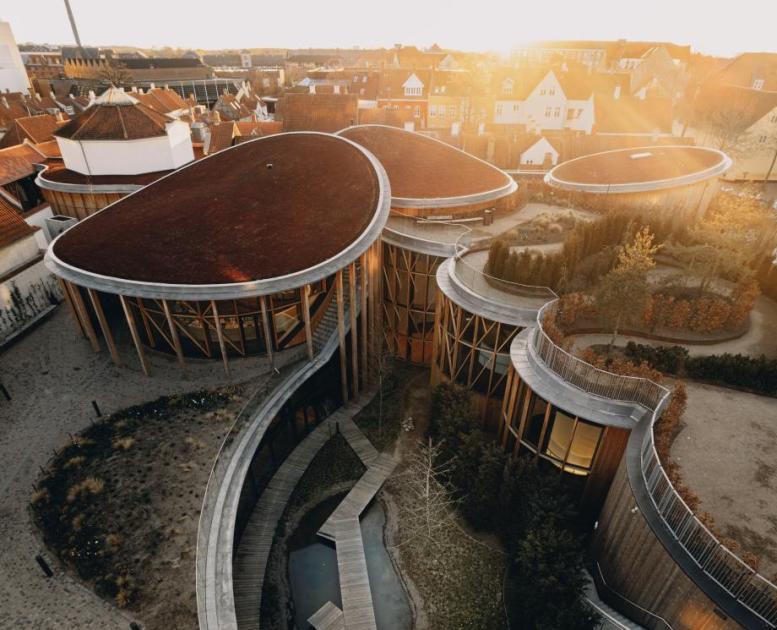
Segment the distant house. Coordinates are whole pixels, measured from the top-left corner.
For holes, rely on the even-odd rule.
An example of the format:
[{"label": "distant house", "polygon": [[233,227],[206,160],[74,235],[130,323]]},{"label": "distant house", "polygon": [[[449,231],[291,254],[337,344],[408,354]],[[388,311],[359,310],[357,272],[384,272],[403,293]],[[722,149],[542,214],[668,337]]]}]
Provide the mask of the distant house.
[{"label": "distant house", "polygon": [[426,126],[429,90],[431,83],[431,71],[424,70],[388,69],[382,72],[380,76],[380,86],[377,101],[377,107],[395,110],[406,110],[412,113],[416,126]]},{"label": "distant house", "polygon": [[595,120],[594,115],[594,88],[590,75],[578,72],[563,72],[556,70],[542,70],[534,73],[525,73],[503,76],[499,82],[495,99],[493,120],[495,124],[506,125],[523,125],[528,131],[537,131],[570,129],[587,133],[591,133]]},{"label": "distant house", "polygon": [[332,133],[354,124],[358,119],[358,96],[349,94],[287,93],[278,102],[276,112],[276,119],[283,121],[283,131],[295,131],[306,130],[327,132]]}]

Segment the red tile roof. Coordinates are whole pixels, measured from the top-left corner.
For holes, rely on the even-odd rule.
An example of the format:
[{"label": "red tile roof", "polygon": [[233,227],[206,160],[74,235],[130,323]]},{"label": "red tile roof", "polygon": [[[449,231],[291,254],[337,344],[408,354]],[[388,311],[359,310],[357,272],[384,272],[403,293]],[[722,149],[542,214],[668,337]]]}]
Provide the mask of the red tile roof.
[{"label": "red tile roof", "polygon": [[55,135],[59,137],[75,140],[131,140],[162,136],[166,134],[166,124],[174,120],[138,102],[129,105],[119,105],[95,103],[86,110],[75,117],[58,130]]},{"label": "red tile roof", "polygon": [[46,158],[37,150],[30,145],[26,144],[22,144],[0,150],[0,186],[7,184],[27,176],[32,175],[35,171],[33,164],[44,162]]},{"label": "red tile roof", "polygon": [[34,228],[25,222],[17,210],[2,198],[0,196],[0,247],[5,247],[36,232],[38,228]]},{"label": "red tile roof", "polygon": [[0,148],[4,148],[20,144],[26,139],[34,143],[44,142],[53,139],[53,135],[60,124],[53,115],[47,114],[31,116],[16,118],[4,137],[0,141]]}]

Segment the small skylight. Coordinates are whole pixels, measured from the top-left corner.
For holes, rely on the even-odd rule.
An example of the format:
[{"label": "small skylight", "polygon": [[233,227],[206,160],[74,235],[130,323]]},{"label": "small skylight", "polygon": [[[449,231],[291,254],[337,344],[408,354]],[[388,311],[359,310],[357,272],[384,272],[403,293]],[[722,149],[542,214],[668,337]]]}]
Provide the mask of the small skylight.
[{"label": "small skylight", "polygon": [[635,153],[630,155],[630,159],[642,159],[650,157],[653,155],[651,152],[643,152],[639,153]]}]

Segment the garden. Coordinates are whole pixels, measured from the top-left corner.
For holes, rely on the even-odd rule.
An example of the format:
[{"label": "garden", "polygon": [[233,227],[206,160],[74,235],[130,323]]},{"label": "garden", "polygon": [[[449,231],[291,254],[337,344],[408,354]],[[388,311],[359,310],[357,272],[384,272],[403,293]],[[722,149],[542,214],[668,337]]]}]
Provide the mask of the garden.
[{"label": "garden", "polygon": [[147,628],[196,627],[197,619],[194,573],[197,528],[203,493],[218,448],[247,399],[245,386],[234,386],[160,398],[116,413],[93,424],[57,452],[38,481],[31,499],[32,515],[47,545],[64,565],[105,599],[140,613]]}]

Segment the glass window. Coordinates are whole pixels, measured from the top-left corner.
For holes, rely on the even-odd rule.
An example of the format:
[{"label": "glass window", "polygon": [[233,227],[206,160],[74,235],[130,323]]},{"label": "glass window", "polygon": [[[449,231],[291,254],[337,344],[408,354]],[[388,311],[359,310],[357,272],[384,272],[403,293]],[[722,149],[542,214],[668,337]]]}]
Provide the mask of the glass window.
[{"label": "glass window", "polygon": [[579,421],[577,426],[567,460],[568,465],[587,470],[590,470],[597,447],[602,431],[602,427],[583,421]]},{"label": "glass window", "polygon": [[541,435],[547,404],[542,398],[533,393],[529,407],[526,426],[521,440],[536,448]]},{"label": "glass window", "polygon": [[565,460],[566,455],[573,437],[575,426],[575,422],[574,418],[560,410],[556,410],[555,415],[544,452],[546,454],[552,458],[561,462]]}]

